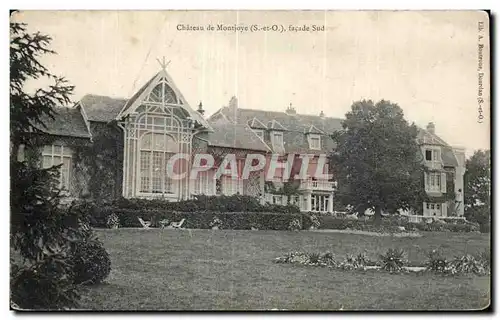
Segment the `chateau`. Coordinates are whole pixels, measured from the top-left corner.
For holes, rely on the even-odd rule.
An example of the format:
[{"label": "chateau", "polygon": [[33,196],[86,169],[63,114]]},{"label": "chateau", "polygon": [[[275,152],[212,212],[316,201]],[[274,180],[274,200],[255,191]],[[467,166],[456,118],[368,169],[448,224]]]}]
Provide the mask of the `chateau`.
[{"label": "chateau", "polygon": [[[210,117],[205,117],[202,104],[193,109],[166,70],[162,68],[129,99],[120,99],[87,94],[71,108],[58,108],[55,119],[47,119],[44,138],[46,145],[32,156],[20,150],[20,159],[38,159],[43,167],[61,164],[60,184],[69,199],[88,197],[162,198],[169,201],[188,199],[197,194],[214,195],[231,195],[236,193],[258,197],[263,201],[279,204],[294,203],[303,211],[333,212],[336,184],[334,177],[328,176],[329,164],[322,161],[322,155],[327,155],[335,146],[330,134],[341,128],[342,119],[328,117],[321,112],[318,116],[298,114],[291,105],[282,112],[247,109],[239,106],[236,96]],[[427,170],[424,178],[426,192],[433,201],[423,203],[423,217],[463,216],[463,176],[465,169],[465,150],[451,147],[436,135],[433,123],[419,131],[418,141]],[[294,180],[296,191],[290,198],[279,191],[287,181],[282,168],[278,168],[272,179],[266,179],[265,170],[254,171],[248,176],[241,175],[247,154],[258,154],[268,158],[275,157],[277,161],[287,162],[292,176],[300,171],[304,154],[309,158],[308,173],[321,171],[325,177]],[[215,160],[211,168],[200,170],[195,180],[188,175],[180,179],[172,179],[170,172],[188,171],[198,164],[188,160],[198,154],[211,154]],[[238,175],[224,174],[218,178],[215,173],[220,166],[226,166],[224,159],[227,154],[235,154]],[[176,162],[175,168],[169,168],[168,161],[180,154],[189,156]],[[456,199],[445,199],[444,195],[451,185]],[[422,216],[410,214],[418,221]]]}]

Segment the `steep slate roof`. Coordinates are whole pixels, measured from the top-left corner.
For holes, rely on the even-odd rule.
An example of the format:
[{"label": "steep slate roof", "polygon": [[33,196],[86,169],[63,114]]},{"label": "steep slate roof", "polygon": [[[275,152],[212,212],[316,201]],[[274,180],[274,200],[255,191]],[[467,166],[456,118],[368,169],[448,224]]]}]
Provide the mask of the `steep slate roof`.
[{"label": "steep slate roof", "polygon": [[49,134],[54,135],[75,137],[86,138],[90,138],[90,134],[86,125],[83,117],[79,109],[75,108],[59,107],[54,110],[57,114],[54,114],[54,120],[47,116],[42,117],[42,120],[47,128],[39,128],[43,131]]},{"label": "steep slate roof", "polygon": [[441,147],[441,156],[443,163],[444,167],[454,167],[458,166],[458,162],[456,158],[452,147],[450,146],[442,139],[434,133],[432,133],[427,130],[421,128],[417,128],[419,129],[417,136],[417,140],[419,144],[426,144],[437,145]]},{"label": "steep slate roof", "polygon": [[[300,153],[319,154],[329,152],[335,147],[335,142],[327,135],[341,129],[342,119],[316,116],[312,115],[290,114],[283,112],[259,110],[239,108],[236,109],[236,119],[234,119],[235,113],[228,107],[223,107],[219,112],[223,114],[231,122],[236,122],[241,125],[250,125],[254,124],[253,128],[258,129],[263,129],[255,120],[255,119],[273,129],[283,131],[283,137],[285,153]],[[309,149],[309,145],[307,133],[314,133],[321,134],[321,150],[315,150]],[[269,128],[264,134],[264,142],[271,148],[272,148]]]},{"label": "steep slate roof", "polygon": [[129,99],[128,100],[124,106],[121,107],[124,109],[124,110],[130,107],[140,96],[150,85],[155,79],[159,74],[159,72],[158,72],[151,78]]},{"label": "steep slate roof", "polygon": [[265,143],[245,124],[237,124],[215,123],[217,124],[212,123],[213,132],[209,132],[207,138],[210,146],[226,147],[230,148],[245,149],[268,152],[271,151]]},{"label": "steep slate roof", "polygon": [[120,98],[111,98],[111,97],[88,94],[81,99],[79,103],[84,109],[88,117],[89,121],[104,122],[108,122],[116,118],[116,117],[124,106],[128,99]]}]

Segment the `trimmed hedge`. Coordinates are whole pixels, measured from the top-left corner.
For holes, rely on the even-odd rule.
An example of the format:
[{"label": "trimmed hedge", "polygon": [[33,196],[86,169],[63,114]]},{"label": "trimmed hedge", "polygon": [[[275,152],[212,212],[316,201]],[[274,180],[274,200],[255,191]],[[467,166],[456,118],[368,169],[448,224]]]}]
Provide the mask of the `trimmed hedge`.
[{"label": "trimmed hedge", "polygon": [[170,202],[160,199],[142,199],[138,198],[130,199],[121,198],[106,204],[111,207],[123,209],[160,210],[164,210],[188,212],[210,211],[219,212],[265,212],[288,213],[300,213],[299,207],[292,205],[278,205],[268,204],[262,205],[256,197],[241,195],[240,194],[229,196],[208,196],[200,195],[193,199],[176,202]]},{"label": "trimmed hedge", "polygon": [[468,232],[479,231],[478,226],[470,223],[454,223],[438,222],[428,223],[422,222],[418,223],[406,222],[400,217],[401,221],[397,222],[398,218],[394,217],[383,218],[381,223],[378,225],[374,224],[373,220],[364,221],[362,220],[352,220],[328,216],[319,216],[320,224],[320,229],[335,229],[340,230],[349,229],[365,231],[387,233],[400,232],[399,227],[403,227],[408,231],[438,231],[461,232]]},{"label": "trimmed hedge", "polygon": [[291,214],[256,212],[215,212],[211,211],[195,212],[165,211],[167,210],[147,210],[125,209],[105,207],[99,210],[95,210],[91,223],[93,227],[107,228],[107,217],[113,214],[117,216],[121,227],[141,227],[138,217],[151,222],[151,227],[160,227],[160,221],[165,219],[171,222],[178,221],[186,219],[182,227],[193,229],[211,229],[210,224],[216,217],[222,220],[222,229],[248,230],[255,228],[269,230],[288,230],[290,225],[295,218],[302,222],[302,226],[307,228],[311,225],[309,217],[304,214]]}]

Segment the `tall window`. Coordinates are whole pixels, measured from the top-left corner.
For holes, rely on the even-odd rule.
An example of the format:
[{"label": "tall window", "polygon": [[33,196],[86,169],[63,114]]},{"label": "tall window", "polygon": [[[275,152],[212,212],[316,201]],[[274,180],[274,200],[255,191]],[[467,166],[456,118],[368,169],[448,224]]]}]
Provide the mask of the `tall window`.
[{"label": "tall window", "polygon": [[223,176],[222,179],[222,193],[225,195],[233,195],[239,193],[239,194],[243,194],[243,180],[238,178],[234,178],[230,176]]},{"label": "tall window", "polygon": [[315,194],[311,195],[311,211],[320,212],[327,212],[328,208],[329,196],[325,195],[324,195]]},{"label": "tall window", "polygon": [[59,145],[48,145],[43,148],[42,155],[42,164],[43,168],[48,168],[62,164],[59,170],[60,171],[59,182],[59,188],[65,190],[69,190],[71,169],[71,164],[72,152],[70,148]]},{"label": "tall window", "polygon": [[171,136],[160,133],[147,133],[140,139],[140,192],[147,193],[161,193],[172,194],[176,193],[175,187],[177,182],[168,176],[167,166],[170,159],[177,151],[177,143]]},{"label": "tall window", "polygon": [[440,150],[438,149],[426,149],[425,152],[425,160],[428,161],[437,162],[441,161],[440,154]]},{"label": "tall window", "polygon": [[199,173],[198,171],[197,179],[193,181],[194,186],[193,189],[194,194],[214,195],[214,188],[215,184],[214,173],[213,171],[200,171]]},{"label": "tall window", "polygon": [[284,148],[283,139],[283,133],[278,131],[274,131],[271,136],[271,140],[273,148],[276,149],[280,150]]},{"label": "tall window", "polygon": [[441,192],[443,180],[442,182],[442,173],[440,172],[429,172],[427,173],[426,190],[428,191],[437,192]]}]

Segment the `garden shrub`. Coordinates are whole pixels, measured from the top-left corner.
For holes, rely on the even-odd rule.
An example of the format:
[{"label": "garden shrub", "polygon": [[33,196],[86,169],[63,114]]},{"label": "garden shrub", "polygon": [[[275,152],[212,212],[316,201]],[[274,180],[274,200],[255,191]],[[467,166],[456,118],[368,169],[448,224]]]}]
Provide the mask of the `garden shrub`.
[{"label": "garden shrub", "polygon": [[28,267],[21,267],[11,262],[11,281],[10,285],[11,291],[11,299],[16,309],[55,310],[77,307],[80,296],[79,291],[68,276],[71,272],[72,265],[67,263],[65,254],[62,251],[46,259],[36,261]]},{"label": "garden shrub", "polygon": [[189,212],[207,211],[226,212],[262,212],[285,213],[299,213],[300,211],[298,207],[294,205],[284,205],[266,204],[262,205],[257,198],[251,196],[235,194],[237,195],[227,196],[223,195],[219,196],[212,196],[198,195],[193,199],[176,202],[170,202],[160,199],[144,199],[138,198],[128,199],[122,198],[115,200],[108,204],[110,207],[123,209],[148,210],[165,210]]},{"label": "garden shrub", "polygon": [[448,266],[448,262],[445,257],[443,257],[441,253],[436,250],[431,250],[428,255],[428,259],[426,265],[426,269],[430,271],[440,272],[444,272],[447,270]]},{"label": "garden shrub", "polygon": [[300,219],[294,218],[290,223],[288,227],[288,230],[297,231],[302,229],[302,225],[301,224]]},{"label": "garden shrub", "polygon": [[485,249],[485,250],[477,254],[476,259],[481,264],[485,271],[485,272],[489,274],[491,271],[491,254],[489,250]]},{"label": "garden shrub", "polygon": [[397,272],[402,271],[405,264],[406,264],[405,257],[405,252],[401,249],[394,249],[390,248],[384,255],[380,255],[380,261],[381,269],[392,272]]},{"label": "garden shrub", "polygon": [[481,275],[486,273],[485,267],[481,261],[477,260],[474,256],[467,254],[467,255],[455,257],[450,263],[448,271],[452,274],[465,274],[472,273],[476,274]]},{"label": "garden shrub", "polygon": [[279,257],[275,259],[275,263],[286,263],[306,265],[322,266],[326,266],[335,267],[336,263],[333,254],[327,252],[323,254],[315,252],[310,253],[298,252],[292,252],[285,255],[286,256]]},{"label": "garden shrub", "polygon": [[75,284],[97,284],[102,282],[109,274],[111,270],[111,261],[109,255],[101,243],[95,240],[88,241],[83,241],[76,244],[73,250],[72,260],[73,266],[73,278]]},{"label": "garden shrub", "polygon": [[345,270],[364,270],[368,264],[370,262],[369,261],[365,254],[360,253],[356,256],[352,255],[353,254],[348,254],[344,259],[338,266],[340,269]]}]

